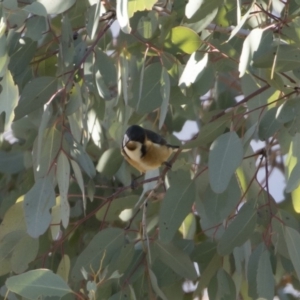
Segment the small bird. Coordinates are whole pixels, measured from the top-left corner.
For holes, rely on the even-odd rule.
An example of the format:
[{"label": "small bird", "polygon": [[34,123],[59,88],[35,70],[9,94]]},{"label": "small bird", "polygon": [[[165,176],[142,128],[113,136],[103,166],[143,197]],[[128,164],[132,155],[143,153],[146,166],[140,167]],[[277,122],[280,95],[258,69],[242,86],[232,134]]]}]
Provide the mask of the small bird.
[{"label": "small bird", "polygon": [[168,161],[167,161],[171,154],[180,147],[168,144],[165,139],[156,133],[150,130],[145,129],[137,125],[132,125],[126,131],[123,139],[121,152],[124,157],[131,165],[142,173],[144,173],[147,171],[156,169],[163,164],[169,165]]}]

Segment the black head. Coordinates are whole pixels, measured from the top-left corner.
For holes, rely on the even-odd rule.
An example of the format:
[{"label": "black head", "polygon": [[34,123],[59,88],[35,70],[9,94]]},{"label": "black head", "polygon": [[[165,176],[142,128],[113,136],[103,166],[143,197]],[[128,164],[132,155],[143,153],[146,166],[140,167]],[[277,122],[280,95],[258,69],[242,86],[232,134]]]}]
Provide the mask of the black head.
[{"label": "black head", "polygon": [[146,138],[146,134],[145,130],[141,127],[137,125],[131,125],[127,130],[125,134],[126,137],[127,135],[128,141],[134,141],[139,142],[143,144]]}]

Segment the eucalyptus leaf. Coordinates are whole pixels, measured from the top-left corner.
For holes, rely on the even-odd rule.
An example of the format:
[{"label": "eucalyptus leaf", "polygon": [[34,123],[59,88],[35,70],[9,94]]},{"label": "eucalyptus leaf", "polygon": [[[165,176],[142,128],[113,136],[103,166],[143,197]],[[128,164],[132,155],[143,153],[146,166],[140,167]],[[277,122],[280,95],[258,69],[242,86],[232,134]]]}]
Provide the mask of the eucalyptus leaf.
[{"label": "eucalyptus leaf", "polygon": [[255,228],[256,224],[257,215],[252,203],[245,203],[233,221],[231,222],[219,241],[218,248],[218,252],[222,255],[226,255],[230,254],[235,247],[240,246],[248,240],[253,232]]},{"label": "eucalyptus leaf", "polygon": [[70,133],[66,133],[64,136],[70,147],[70,152],[71,156],[80,166],[87,174],[90,178],[94,177],[96,175],[96,171],[93,163],[91,159],[86,152],[83,146],[74,140]]},{"label": "eucalyptus leaf", "polygon": [[71,272],[71,276],[73,280],[77,281],[82,279],[82,275],[80,271],[83,268],[89,272],[93,270],[98,271],[102,271],[98,268],[105,268],[116,253],[120,250],[124,243],[124,235],[123,230],[116,228],[108,228],[96,234],[84,250],[80,254],[77,259]]},{"label": "eucalyptus leaf", "polygon": [[45,177],[37,180],[34,185],[30,190],[24,197],[24,211],[28,234],[33,237],[36,238],[43,234],[48,228],[51,222],[51,217],[50,210],[55,204],[55,194],[53,186],[49,178]]},{"label": "eucalyptus leaf", "polygon": [[159,226],[160,230],[159,235],[161,240],[165,242],[171,241],[179,227],[189,212],[193,203],[195,200],[196,192],[195,183],[190,177],[189,173],[181,171],[177,172],[173,172],[173,177],[171,180],[171,186],[168,190],[165,197],[160,210],[159,217]]},{"label": "eucalyptus leaf", "polygon": [[285,238],[288,250],[289,255],[293,265],[298,278],[299,280],[300,276],[300,255],[298,250],[300,245],[300,236],[299,232],[294,229],[290,227],[286,227],[285,230]]},{"label": "eucalyptus leaf", "polygon": [[235,132],[228,132],[218,137],[212,144],[210,148],[209,159],[208,163],[209,171],[210,185],[213,191],[217,193],[221,193],[226,190],[227,187],[233,174],[241,163],[243,158],[243,149],[241,141],[238,136]]},{"label": "eucalyptus leaf", "polygon": [[51,271],[47,269],[35,269],[22,274],[10,277],[6,281],[6,287],[11,291],[23,297],[30,299],[36,299],[42,296],[48,297],[53,296],[61,297],[67,294],[72,292],[72,291],[65,281],[59,276],[55,274]]},{"label": "eucalyptus leaf", "polygon": [[156,243],[156,248],[159,254],[159,259],[165,264],[175,271],[178,274],[182,276],[187,279],[194,280],[197,278],[197,274],[194,267],[193,263],[188,256],[172,244],[170,243],[166,244],[162,242],[158,241]]},{"label": "eucalyptus leaf", "polygon": [[269,138],[271,136],[277,131],[281,128],[282,124],[276,119],[277,108],[272,108],[266,112],[259,124],[259,128],[258,133],[261,140],[265,140]]},{"label": "eucalyptus leaf", "polygon": [[64,152],[60,152],[57,162],[57,169],[56,176],[58,184],[60,194],[60,198],[61,214],[62,225],[66,228],[67,228],[69,222],[70,212],[70,208],[68,200],[68,195],[70,176],[70,164],[68,159]]},{"label": "eucalyptus leaf", "polygon": [[9,127],[14,117],[14,110],[17,105],[19,96],[19,90],[17,86],[15,84],[11,75],[10,71],[7,70],[4,75],[3,77],[0,81],[0,113],[5,112],[5,128]]},{"label": "eucalyptus leaf", "polygon": [[50,1],[44,0],[38,0],[37,2],[41,3],[46,9],[48,14],[59,14],[64,12],[74,5],[74,2],[75,4],[76,0],[54,0]]},{"label": "eucalyptus leaf", "polygon": [[270,259],[270,254],[266,249],[261,255],[259,259],[258,265],[257,276],[257,291],[259,296],[263,298],[269,299],[273,299],[274,298],[274,294],[275,282],[273,275],[272,267]]},{"label": "eucalyptus leaf", "polygon": [[117,172],[120,167],[123,160],[123,158],[120,152],[120,148],[110,148],[104,152],[100,158],[96,168],[98,172],[99,172],[109,177],[111,177]]},{"label": "eucalyptus leaf", "polygon": [[200,46],[201,45],[201,41],[198,35],[192,30],[186,27],[180,26],[172,28],[172,29],[167,36],[165,40],[164,45],[165,49],[175,54],[180,53],[184,53],[191,54],[197,50]]},{"label": "eucalyptus leaf", "polygon": [[32,112],[46,104],[50,99],[54,97],[57,90],[57,78],[51,77],[40,77],[35,79],[34,79],[27,84],[23,90],[18,104],[15,110],[15,120],[17,120]]}]

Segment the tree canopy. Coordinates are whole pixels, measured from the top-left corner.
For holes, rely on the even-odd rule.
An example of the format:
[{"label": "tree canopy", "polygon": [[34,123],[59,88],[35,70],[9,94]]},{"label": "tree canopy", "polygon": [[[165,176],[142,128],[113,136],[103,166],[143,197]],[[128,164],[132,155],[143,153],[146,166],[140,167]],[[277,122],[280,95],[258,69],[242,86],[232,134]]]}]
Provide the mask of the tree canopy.
[{"label": "tree canopy", "polygon": [[[280,300],[295,299],[285,288],[290,284],[300,291],[300,102],[298,81],[300,77],[300,0],[262,0],[194,0],[186,1],[158,0],[2,0],[0,7],[0,294],[7,299],[119,299],[200,299],[206,289],[210,299],[230,300],[273,299],[277,295]],[[160,134],[171,144],[182,146],[171,158],[172,169],[164,166],[135,181],[133,190],[131,180],[140,174],[125,162],[120,151],[124,131],[132,124],[137,124]],[[269,177],[276,170],[287,180],[283,202],[277,203],[270,191],[277,183]],[[180,140],[172,133],[180,132],[187,120],[194,121],[200,131]],[[254,147],[253,141],[263,141],[261,148]]]}]

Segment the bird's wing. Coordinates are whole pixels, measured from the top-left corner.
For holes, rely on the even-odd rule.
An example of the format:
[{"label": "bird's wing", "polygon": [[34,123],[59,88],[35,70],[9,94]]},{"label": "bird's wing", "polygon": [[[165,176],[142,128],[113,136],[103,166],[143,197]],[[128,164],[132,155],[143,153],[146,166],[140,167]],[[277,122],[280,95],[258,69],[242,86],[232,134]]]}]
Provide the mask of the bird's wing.
[{"label": "bird's wing", "polygon": [[154,132],[150,130],[144,129],[146,133],[147,138],[153,142],[154,143],[162,145],[167,145],[167,141],[158,134],[157,134]]}]

